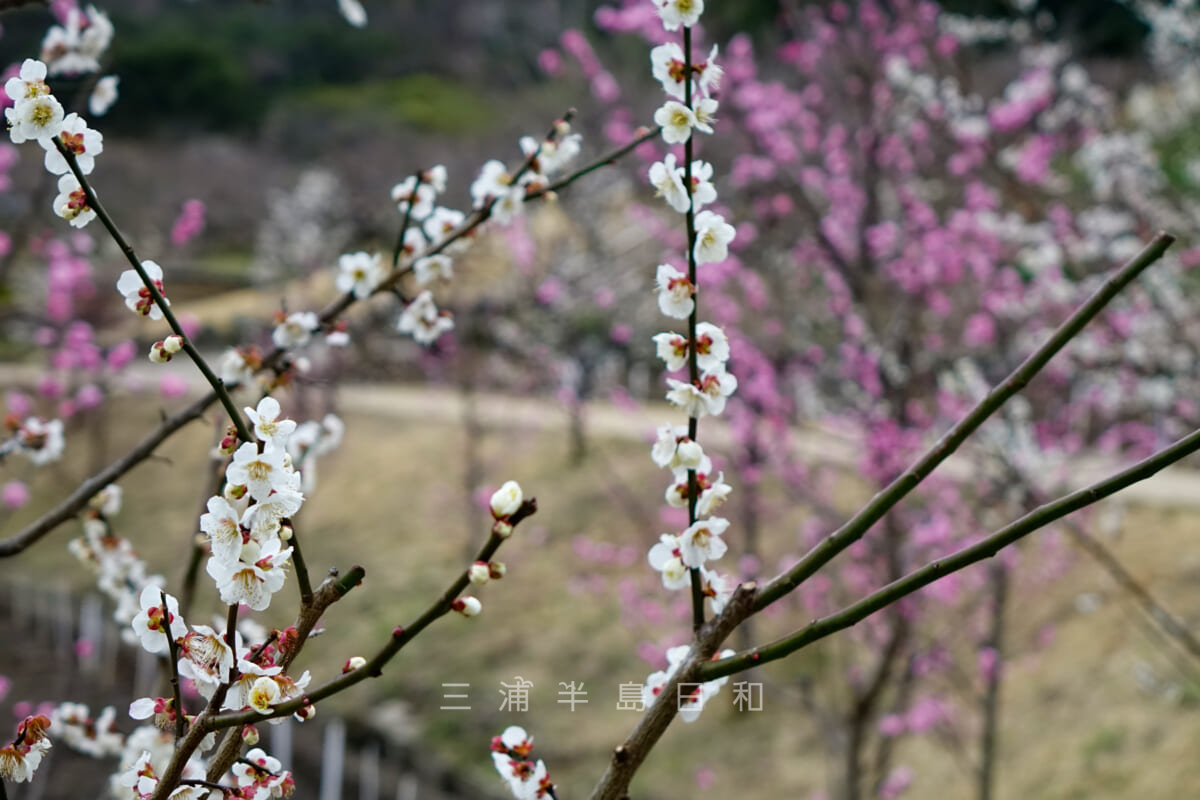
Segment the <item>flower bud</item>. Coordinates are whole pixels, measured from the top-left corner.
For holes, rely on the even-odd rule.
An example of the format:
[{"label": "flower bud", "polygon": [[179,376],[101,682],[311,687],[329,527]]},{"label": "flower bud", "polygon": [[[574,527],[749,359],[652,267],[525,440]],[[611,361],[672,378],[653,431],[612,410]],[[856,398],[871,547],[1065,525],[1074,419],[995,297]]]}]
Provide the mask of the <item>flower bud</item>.
[{"label": "flower bud", "polygon": [[510,480],[492,495],[490,502],[491,512],[496,519],[502,519],[510,516],[520,509],[523,501],[523,493],[518,483]]},{"label": "flower bud", "polygon": [[299,722],[304,722],[312,719],[316,713],[316,709],[314,705],[310,703],[307,703],[292,716]]},{"label": "flower bud", "polygon": [[488,564],[490,578],[496,580],[503,578],[506,573],[506,565],[502,562],[492,562]]},{"label": "flower bud", "polygon": [[507,538],[512,534],[513,526],[505,520],[496,520],[492,527],[492,533],[503,538]]},{"label": "flower bud", "polygon": [[685,438],[678,443],[676,451],[676,457],[680,466],[689,470],[694,470],[698,468],[704,457],[703,447],[694,440]]},{"label": "flower bud", "polygon": [[171,360],[172,354],[166,351],[165,344],[161,341],[157,341],[151,347],[149,355],[149,360],[154,363],[165,363]]},{"label": "flower bud", "polygon": [[366,664],[366,659],[360,656],[354,656],[347,660],[344,665],[342,670],[343,674],[348,673],[360,668]]},{"label": "flower bud", "polygon": [[170,335],[162,342],[163,348],[167,353],[173,355],[182,349],[184,342],[183,338],[178,335]]},{"label": "flower bud", "polygon": [[482,608],[481,602],[476,598],[472,596],[463,596],[453,601],[451,608],[466,617],[473,617],[477,615],[481,612]]},{"label": "flower bud", "polygon": [[233,485],[227,484],[224,489],[225,499],[231,503],[241,500],[246,494],[248,490],[245,485]]},{"label": "flower bud", "polygon": [[252,747],[258,744],[260,740],[260,736],[257,729],[254,725],[248,724],[243,726],[241,733],[241,737],[244,743]]},{"label": "flower bud", "polygon": [[489,566],[487,562],[477,561],[468,569],[468,579],[472,584],[481,585],[487,583],[491,576]]}]

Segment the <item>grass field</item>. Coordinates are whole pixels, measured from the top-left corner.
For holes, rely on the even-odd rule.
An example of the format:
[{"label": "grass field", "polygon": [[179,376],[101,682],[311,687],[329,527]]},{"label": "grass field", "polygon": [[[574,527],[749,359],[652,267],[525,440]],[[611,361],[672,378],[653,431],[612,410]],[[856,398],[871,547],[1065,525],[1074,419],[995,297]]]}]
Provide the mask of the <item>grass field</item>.
[{"label": "grass field", "polygon": [[[638,714],[616,709],[619,683],[641,682],[652,668],[638,658],[638,649],[682,642],[684,623],[674,622],[663,591],[665,619],[623,624],[619,594],[638,582],[651,592],[656,581],[643,556],[659,532],[656,519],[663,479],[640,442],[596,436],[587,461],[572,469],[560,412],[549,407],[539,423],[488,430],[479,444],[483,472],[492,486],[512,477],[539,500],[539,511],[500,551],[509,576],[481,589],[485,612],[476,619],[446,617],[399,655],[382,677],[326,704],[334,710],[410,720],[399,735],[417,738],[488,779],[487,742],[507,724],[523,724],[533,735],[565,797],[582,797],[605,767],[610,749],[627,734]],[[1200,797],[1196,693],[1130,600],[1082,555],[1064,578],[1038,593],[1015,593],[1010,610],[1012,653],[1004,682],[998,798]],[[334,674],[349,655],[369,653],[443,590],[487,532],[486,510],[466,508],[463,483],[465,442],[458,426],[443,419],[383,413],[349,415],[344,447],[321,464],[321,483],[295,522],[314,580],[330,567],[366,566],[367,581],[327,614],[325,634],[312,641],[300,661],[318,683]],[[694,725],[674,725],[635,783],[636,797],[678,798],[705,792],[718,797],[810,797],[838,768],[817,720],[803,706],[797,686],[803,678],[818,677],[817,691],[837,692],[830,676],[816,671],[841,644],[836,636],[794,659],[763,669],[763,711],[737,713],[728,686]],[[212,431],[199,422],[183,430],[161,453],[123,480],[128,504],[115,523],[159,573],[177,581],[181,549],[192,534],[201,500],[198,475]],[[1108,542],[1134,574],[1185,620],[1200,621],[1200,558],[1194,513],[1136,507],[1126,515],[1120,536]],[[972,797],[972,779],[954,749],[974,750],[973,739],[946,745],[927,737],[901,740],[898,761],[916,772],[908,797]],[[0,584],[17,574],[54,576],[84,587],[89,578],[64,551],[75,527],[68,523],[19,559],[0,562]],[[4,522],[11,532],[69,489],[79,472],[68,461],[39,477],[36,504]],[[517,676],[533,682],[528,713],[500,713],[501,682],[512,684]],[[157,419],[152,403],[141,419],[128,413],[111,423],[109,453]],[[794,549],[794,518],[778,520],[764,563]],[[469,712],[439,710],[447,682],[469,683]],[[262,621],[272,625],[288,624],[295,583],[290,581]],[[588,701],[573,712],[559,702],[560,682],[582,682]],[[578,537],[610,545],[615,565],[588,563]],[[760,623],[760,636],[808,621],[785,613]],[[1055,624],[1054,640],[1038,648],[1032,644],[1047,624]],[[201,585],[206,612],[216,613],[215,594]],[[68,444],[87,450],[82,434]]]}]

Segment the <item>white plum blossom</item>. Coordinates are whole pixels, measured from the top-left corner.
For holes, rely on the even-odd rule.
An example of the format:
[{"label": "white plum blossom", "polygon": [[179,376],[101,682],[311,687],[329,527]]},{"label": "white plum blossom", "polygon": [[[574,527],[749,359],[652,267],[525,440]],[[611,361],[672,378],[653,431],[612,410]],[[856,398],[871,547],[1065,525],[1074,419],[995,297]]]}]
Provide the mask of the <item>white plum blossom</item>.
[{"label": "white plum blossom", "polygon": [[402,333],[410,333],[417,342],[426,345],[432,344],[440,335],[454,328],[453,320],[449,315],[440,313],[433,300],[432,293],[428,290],[424,290],[411,302],[405,308],[398,319],[397,330]]},{"label": "white plum blossom", "polygon": [[119,77],[115,75],[107,75],[98,80],[88,100],[88,108],[93,116],[103,116],[118,99],[118,93]]},{"label": "white plum blossom", "polygon": [[712,125],[716,122],[716,114],[718,107],[718,101],[712,98],[706,97],[699,100],[696,105],[694,111],[694,127],[702,132],[711,134],[713,131]]},{"label": "white plum blossom", "polygon": [[571,133],[563,135],[559,135],[557,139],[544,141],[538,156],[538,160],[540,164],[540,172],[545,175],[550,175],[561,170],[575,158],[581,150],[581,134]]},{"label": "white plum blossom", "polygon": [[58,419],[47,421],[37,417],[29,417],[21,425],[16,435],[20,451],[36,466],[41,466],[59,459],[65,449],[64,426],[62,420]]},{"label": "white plum blossom", "polygon": [[[259,748],[253,748],[231,768],[244,797],[251,797],[255,800],[269,800],[273,798],[290,796],[294,788],[294,780],[290,772],[283,769],[280,761]],[[249,791],[250,787],[255,790],[252,795]]]},{"label": "white plum blossom", "polygon": [[[643,684],[642,699],[645,706],[649,707],[661,693],[664,687],[686,661],[690,651],[689,645],[681,645],[667,650],[668,669],[650,674]],[[671,700],[678,702],[679,716],[685,722],[693,722],[698,718],[705,704],[717,694],[722,686],[729,681],[727,676],[696,686],[690,695]],[[734,654],[733,650],[725,649],[717,657],[724,658]]]},{"label": "white plum blossom", "polygon": [[522,506],[524,499],[522,489],[516,481],[510,480],[501,486],[492,496],[489,503],[490,510],[495,519],[502,519],[507,518],[516,513]]},{"label": "white plum blossom", "polygon": [[5,92],[14,104],[5,110],[11,141],[17,144],[30,140],[49,140],[61,132],[65,113],[62,105],[51,93],[44,81],[46,74],[46,65],[34,59],[25,59],[18,75],[7,80],[4,87]]},{"label": "white plum blossom", "polygon": [[246,386],[253,382],[254,374],[254,367],[250,362],[247,353],[237,348],[230,348],[223,353],[218,364],[218,374],[221,380],[228,386]]},{"label": "white plum blossom", "polygon": [[[116,288],[124,297],[127,308],[152,320],[163,319],[163,311],[154,300],[151,293],[135,270],[126,270],[119,277]],[[155,261],[146,260],[141,263],[143,269],[160,294],[164,294],[164,301],[169,305],[163,287],[163,271]],[[69,177],[73,180],[73,176],[63,176],[64,180]]]},{"label": "white plum blossom", "polygon": [[257,681],[264,677],[276,677],[281,675],[283,667],[274,665],[270,666],[262,666],[240,657],[237,661],[238,678],[230,685],[224,702],[222,706],[222,710],[241,710],[249,704],[249,695],[252,688]]},{"label": "white plum blossom", "polygon": [[713,614],[721,614],[739,584],[735,576],[700,567],[701,575],[702,592],[710,601],[711,609]]},{"label": "white plum blossom", "polygon": [[733,241],[736,234],[734,227],[726,222],[723,217],[710,211],[702,211],[695,216],[695,228],[696,234],[694,256],[697,264],[724,262],[728,255],[728,244]]},{"label": "white plum blossom", "polygon": [[109,484],[90,499],[87,505],[102,514],[110,517],[118,513],[122,507],[123,493],[122,487],[117,484]]},{"label": "white plum blossom", "polygon": [[705,516],[711,513],[726,500],[732,490],[730,485],[723,481],[723,471],[701,493],[697,501],[696,512],[698,516]]},{"label": "white plum blossom", "polygon": [[686,213],[690,206],[692,201],[690,196],[684,185],[684,169],[676,166],[675,154],[668,153],[662,162],[657,162],[650,167],[649,174],[649,181],[655,189],[656,195],[662,197],[677,213]]},{"label": "white plum blossom", "polygon": [[[235,660],[234,653],[224,638],[216,633],[210,626],[196,625],[178,641],[179,649],[178,671],[182,677],[192,679],[196,684],[199,691],[207,697],[211,697],[213,692],[221,682],[228,680]],[[235,645],[240,643],[240,635],[235,630]]]},{"label": "white plum blossom", "polygon": [[80,228],[85,226],[96,217],[96,213],[89,203],[85,192],[78,180],[73,174],[68,173],[60,176],[58,183],[58,194],[53,201],[53,209],[55,214],[69,222],[73,227]]},{"label": "white plum blossom", "polygon": [[737,379],[720,365],[719,368],[708,370],[702,374],[698,385],[668,378],[668,383],[671,388],[666,397],[668,401],[684,409],[688,416],[697,418],[707,415],[719,415],[723,412],[726,400],[737,388]]},{"label": "white plum blossom", "polygon": [[711,92],[719,88],[724,71],[715,61],[718,53],[718,45],[714,43],[711,48],[708,57],[705,61],[693,64],[694,71],[697,75],[697,82],[700,89],[706,97],[710,96]]},{"label": "white plum blossom", "polygon": [[247,407],[243,409],[253,425],[255,434],[259,440],[269,445],[280,448],[285,447],[288,439],[296,428],[298,423],[288,419],[278,419],[281,412],[280,404],[275,398],[269,396],[262,398],[255,409]]},{"label": "white plum blossom", "polygon": [[26,717],[18,727],[17,735],[12,742],[0,748],[0,780],[7,779],[17,783],[31,781],[45,754],[51,747],[51,742],[45,731],[52,723],[46,716],[38,715]]},{"label": "white plum blossom", "polygon": [[38,96],[51,94],[45,82],[47,71],[46,64],[36,59],[26,58],[22,63],[17,75],[10,78],[4,83],[4,91],[8,98],[15,104]]},{"label": "white plum blossom", "polygon": [[688,434],[688,426],[675,426],[668,423],[657,427],[656,432],[656,438],[651,450],[651,458],[657,466],[672,468],[677,467],[678,451],[679,445],[686,440],[699,447],[699,445],[687,438]]},{"label": "white plum blossom", "polygon": [[509,225],[513,219],[524,212],[525,186],[514,186],[496,198],[491,208],[491,218],[500,225]]},{"label": "white plum blossom", "polygon": [[235,563],[240,556],[244,539],[239,523],[240,515],[224,497],[214,496],[207,501],[207,513],[201,515],[199,523],[201,531],[208,535],[212,557],[227,563]]},{"label": "white plum blossom", "polygon": [[338,291],[351,293],[355,297],[361,299],[368,297],[386,276],[387,272],[383,265],[381,256],[377,253],[357,252],[358,253],[340,255],[338,263],[339,273],[335,284]]},{"label": "white plum blossom", "polygon": [[99,60],[111,43],[114,31],[113,25],[105,14],[89,4],[85,13],[74,7],[67,10],[66,26],[54,26],[49,29],[42,43],[41,56],[49,65],[51,75],[64,74],[73,75],[98,71]]},{"label": "white plum blossom", "polygon": [[305,311],[307,312],[295,312],[287,316],[272,332],[272,342],[281,349],[303,346],[309,342],[312,334],[319,326],[319,318],[315,312]]},{"label": "white plum blossom", "polygon": [[701,370],[712,370],[723,364],[729,359],[730,351],[728,340],[722,329],[717,326],[707,322],[701,322],[696,325],[696,344],[697,364]]},{"label": "white plum blossom", "polygon": [[676,144],[685,142],[691,135],[692,128],[697,125],[697,118],[692,109],[677,101],[669,100],[654,113],[654,122],[661,127],[663,140],[668,144]]},{"label": "white plum blossom", "polygon": [[172,639],[177,640],[188,632],[187,626],[179,614],[177,599],[170,595],[166,595],[167,612],[165,616],[162,607],[162,591],[157,585],[147,585],[142,591],[139,599],[140,611],[132,620],[132,627],[142,646],[148,653],[156,654],[168,652],[168,644],[166,637],[168,629]]},{"label": "white plum blossom", "polygon": [[650,52],[653,77],[659,80],[667,94],[680,100],[685,100],[685,84],[687,69],[682,49],[677,42],[669,42],[653,48]]},{"label": "white plum blossom", "polygon": [[365,10],[359,0],[338,0],[339,11],[348,24],[357,28],[363,28],[367,23],[367,15]]},{"label": "white plum blossom", "polygon": [[659,542],[652,547],[648,554],[648,562],[652,568],[661,573],[662,580],[664,587],[670,590],[677,590],[685,588],[690,584],[690,578],[688,570],[683,561],[680,538],[671,534],[662,534]]},{"label": "white plum blossom", "polygon": [[[84,175],[89,174],[94,170],[95,156],[103,151],[103,137],[99,132],[88,127],[85,121],[76,113],[72,112],[65,117],[59,137],[66,149],[74,154],[80,170]],[[46,170],[52,174],[61,175],[69,172],[70,168],[66,159],[49,139],[42,139],[38,141],[46,151],[44,163]]]},{"label": "white plum blossom", "polygon": [[656,278],[656,288],[660,312],[669,317],[677,319],[688,319],[695,306],[694,296],[695,288],[686,275],[668,264],[661,264],[657,267]]},{"label": "white plum blossom", "polygon": [[693,207],[697,211],[714,202],[717,198],[716,190],[711,181],[714,169],[710,163],[696,159],[692,164],[692,184],[690,188]]},{"label": "white plum blossom", "polygon": [[287,486],[287,479],[285,473],[289,471],[285,465],[286,451],[277,447],[268,447],[260,454],[257,443],[247,441],[239,447],[226,471],[227,482],[232,485],[245,485],[253,498],[262,502],[278,486]]},{"label": "white plum blossom", "polygon": [[704,0],[653,0],[663,24],[664,29],[668,31],[675,31],[681,26],[690,27],[696,24],[704,9]]},{"label": "white plum blossom", "polygon": [[425,286],[438,279],[449,280],[453,277],[453,260],[445,254],[436,254],[431,256],[418,259],[413,263],[414,276],[418,285]]},{"label": "white plum blossom", "polygon": [[432,246],[440,243],[451,233],[463,224],[466,216],[460,211],[439,206],[433,209],[432,213],[422,222],[422,230]]},{"label": "white plum blossom", "polygon": [[[206,570],[216,583],[222,602],[228,605],[243,603],[255,611],[262,611],[269,607],[272,595],[281,589],[286,577],[285,566],[292,553],[292,547],[281,549],[280,539],[272,539],[260,547],[252,540],[244,545],[240,560],[232,564],[213,558],[209,559]],[[254,561],[246,561],[249,556]]]},{"label": "white plum blossom", "polygon": [[426,217],[432,212],[439,189],[422,180],[419,184],[417,176],[410,176],[394,186],[391,193],[392,198],[401,214],[407,213],[411,203],[412,205],[411,217],[421,219]]},{"label": "white plum blossom", "polygon": [[731,523],[723,518],[714,517],[712,518],[699,520],[679,534],[680,556],[684,564],[689,567],[699,567],[707,561],[719,559],[727,550],[727,546],[721,536]]},{"label": "white plum blossom", "polygon": [[677,371],[687,366],[688,360],[689,343],[687,337],[675,332],[663,332],[652,337],[656,345],[656,356],[664,361],[668,371]]},{"label": "white plum blossom", "polygon": [[479,175],[470,187],[470,192],[475,208],[482,207],[488,199],[498,197],[507,192],[513,180],[504,163],[493,159],[484,164]]}]

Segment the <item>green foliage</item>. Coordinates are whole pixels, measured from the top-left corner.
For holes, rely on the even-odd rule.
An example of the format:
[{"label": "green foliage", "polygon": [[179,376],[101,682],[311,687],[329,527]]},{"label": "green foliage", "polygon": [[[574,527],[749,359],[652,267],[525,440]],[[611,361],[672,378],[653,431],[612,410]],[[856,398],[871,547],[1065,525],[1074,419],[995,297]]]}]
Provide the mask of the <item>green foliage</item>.
[{"label": "green foliage", "polygon": [[340,118],[363,118],[380,117],[389,122],[404,124],[434,133],[447,134],[463,134],[486,129],[496,118],[489,97],[465,84],[434,75],[420,74],[401,78],[371,81],[350,85],[321,85],[290,92],[283,102],[288,109],[302,113],[313,112]]}]

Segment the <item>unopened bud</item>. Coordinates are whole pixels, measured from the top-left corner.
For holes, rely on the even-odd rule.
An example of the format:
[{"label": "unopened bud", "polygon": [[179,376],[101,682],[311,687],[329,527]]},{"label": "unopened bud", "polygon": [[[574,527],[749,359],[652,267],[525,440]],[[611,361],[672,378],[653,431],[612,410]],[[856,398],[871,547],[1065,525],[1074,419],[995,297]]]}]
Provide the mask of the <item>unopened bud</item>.
[{"label": "unopened bud", "polygon": [[519,510],[523,501],[523,493],[519,483],[509,480],[493,494],[490,500],[490,508],[494,518],[499,519],[507,518]]},{"label": "unopened bud", "polygon": [[162,342],[163,348],[166,352],[172,355],[180,351],[183,347],[184,341],[182,337],[178,335],[170,335]]},{"label": "unopened bud", "polygon": [[678,443],[676,451],[676,456],[680,465],[685,468],[691,470],[697,469],[704,458],[704,454],[702,446],[697,442],[691,439],[684,439]]},{"label": "unopened bud", "polygon": [[293,526],[289,523],[281,522],[279,529],[279,536],[282,541],[290,541],[294,534]]},{"label": "unopened bud", "polygon": [[355,656],[347,660],[344,665],[342,670],[343,674],[348,673],[360,668],[366,664],[366,659],[360,656]]},{"label": "unopened bud", "polygon": [[481,612],[482,608],[481,602],[476,598],[472,596],[463,596],[453,601],[451,608],[466,617],[472,617],[476,616]]},{"label": "unopened bud", "polygon": [[503,538],[507,538],[512,534],[513,526],[505,520],[496,520],[492,527],[492,533]]},{"label": "unopened bud", "polygon": [[555,132],[560,138],[570,133],[571,127],[569,122],[563,119],[558,119],[554,125]]},{"label": "unopened bud", "polygon": [[244,743],[252,747],[258,744],[260,737],[258,730],[254,725],[247,724],[243,726],[241,733],[241,737]]},{"label": "unopened bud", "polygon": [[167,351],[163,341],[157,341],[151,347],[149,355],[149,360],[154,363],[165,363],[171,360],[172,354]]},{"label": "unopened bud", "polygon": [[472,584],[481,585],[487,583],[491,576],[489,567],[487,563],[482,561],[477,561],[468,569],[468,579]]},{"label": "unopened bud", "polygon": [[489,570],[489,574],[492,579],[497,580],[503,578],[506,574],[506,565],[502,562],[492,562],[488,564]]},{"label": "unopened bud", "polygon": [[247,486],[243,485],[235,485],[227,484],[224,489],[225,498],[230,502],[235,502],[242,499],[248,491]]},{"label": "unopened bud", "polygon": [[307,703],[293,715],[296,720],[300,722],[305,722],[315,717],[316,709],[314,705],[310,703]]}]

